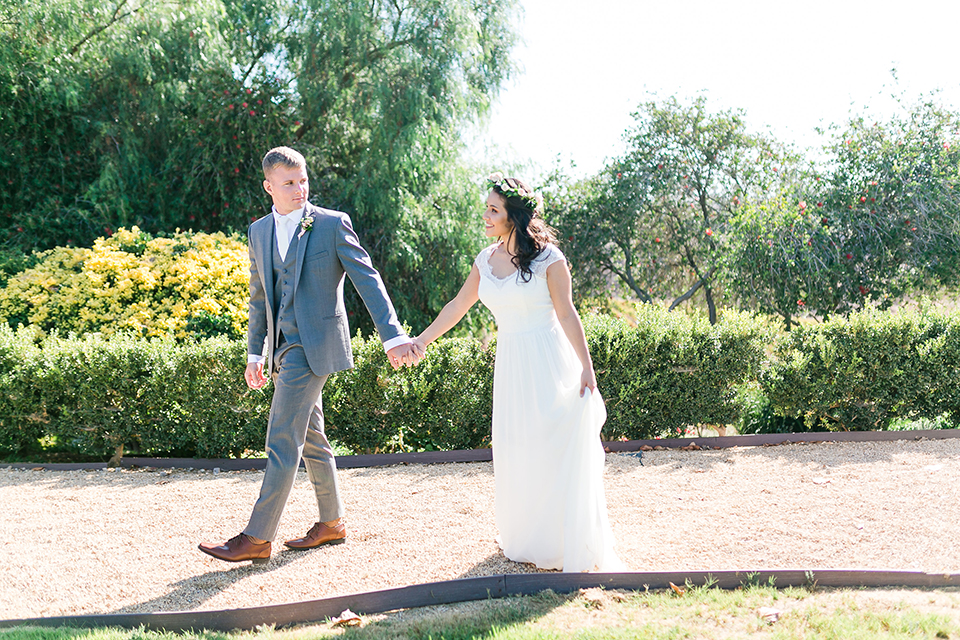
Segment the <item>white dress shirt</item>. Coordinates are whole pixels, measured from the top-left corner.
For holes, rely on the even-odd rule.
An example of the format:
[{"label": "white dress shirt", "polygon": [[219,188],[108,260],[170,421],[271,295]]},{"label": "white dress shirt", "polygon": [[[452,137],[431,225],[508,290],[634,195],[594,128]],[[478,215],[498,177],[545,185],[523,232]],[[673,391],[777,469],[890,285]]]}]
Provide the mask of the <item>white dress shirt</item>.
[{"label": "white dress shirt", "polygon": [[286,253],[293,238],[298,229],[303,216],[304,208],[297,209],[285,215],[279,214],[274,206],[272,213],[274,219],[276,236],[278,244],[278,249],[282,260],[286,260]]}]

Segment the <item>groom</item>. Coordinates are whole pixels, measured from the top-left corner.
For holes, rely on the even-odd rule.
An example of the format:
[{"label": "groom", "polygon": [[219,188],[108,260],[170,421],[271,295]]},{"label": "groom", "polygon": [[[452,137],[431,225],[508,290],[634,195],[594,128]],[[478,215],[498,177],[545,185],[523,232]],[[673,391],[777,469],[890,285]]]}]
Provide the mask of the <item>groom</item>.
[{"label": "groom", "polygon": [[400,324],[381,279],[344,213],[318,208],[308,203],[309,185],[305,160],[301,154],[285,146],[270,150],[263,159],[264,188],[273,199],[273,213],[254,222],[248,230],[250,273],[247,385],[259,390],[266,382],[263,362],[275,385],[268,423],[266,444],[267,464],[259,498],[244,532],[222,544],[199,544],[201,551],[224,561],[268,561],[281,514],[292,487],[302,456],[319,505],[319,520],[303,537],[284,542],[289,548],[302,549],[345,542],[344,509],[338,490],[334,454],[325,435],[321,399],[323,385],[331,373],[353,367],[349,330],[342,294],[344,274],[349,276],[371,315],[393,367],[416,364],[419,358]]}]

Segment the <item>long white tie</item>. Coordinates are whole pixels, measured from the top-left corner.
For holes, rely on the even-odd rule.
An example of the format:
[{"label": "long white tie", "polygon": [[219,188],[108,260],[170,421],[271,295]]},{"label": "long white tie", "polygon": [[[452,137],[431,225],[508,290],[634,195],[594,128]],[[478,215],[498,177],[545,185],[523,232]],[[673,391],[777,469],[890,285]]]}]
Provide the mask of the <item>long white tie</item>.
[{"label": "long white tie", "polygon": [[278,248],[281,259],[285,261],[287,252],[295,230],[292,218],[289,214],[280,217],[279,233],[278,234]]}]

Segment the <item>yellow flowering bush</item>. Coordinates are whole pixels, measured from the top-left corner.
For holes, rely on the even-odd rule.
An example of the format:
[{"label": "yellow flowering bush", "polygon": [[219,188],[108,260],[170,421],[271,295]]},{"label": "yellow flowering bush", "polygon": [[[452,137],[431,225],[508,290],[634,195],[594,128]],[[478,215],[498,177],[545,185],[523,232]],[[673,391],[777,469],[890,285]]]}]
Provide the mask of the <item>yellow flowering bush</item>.
[{"label": "yellow flowering bush", "polygon": [[45,331],[112,334],[130,333],[146,337],[186,337],[222,332],[237,338],[245,334],[247,318],[249,263],[247,248],[243,240],[220,233],[209,234],[179,232],[170,238],[152,238],[135,227],[118,230],[113,236],[96,240],[92,248],[60,247],[38,254],[38,264],[11,277],[0,293],[0,320],[12,325],[33,325]]}]

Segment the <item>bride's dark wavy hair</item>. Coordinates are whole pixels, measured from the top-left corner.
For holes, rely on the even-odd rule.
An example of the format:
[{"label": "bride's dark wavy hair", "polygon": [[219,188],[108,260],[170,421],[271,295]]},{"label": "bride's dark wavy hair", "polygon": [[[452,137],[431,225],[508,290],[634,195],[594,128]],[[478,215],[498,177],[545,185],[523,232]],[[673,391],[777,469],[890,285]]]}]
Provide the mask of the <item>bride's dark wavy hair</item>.
[{"label": "bride's dark wavy hair", "polygon": [[[538,199],[535,207],[531,207],[531,199],[505,193],[499,184],[493,184],[492,190],[504,198],[508,218],[513,224],[512,234],[516,236],[516,254],[510,259],[518,272],[518,277],[524,282],[529,282],[533,274],[530,265],[542,252],[548,243],[556,244],[556,232],[542,221],[542,203]],[[516,192],[518,188],[528,193],[534,192],[524,182],[516,178],[506,178],[504,182],[508,188]]]}]

